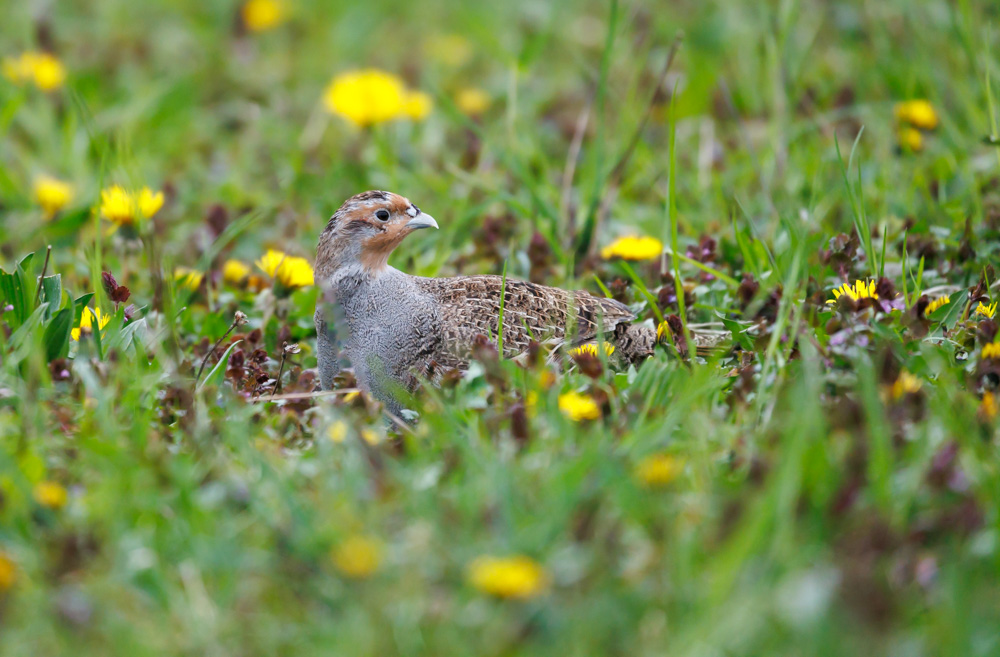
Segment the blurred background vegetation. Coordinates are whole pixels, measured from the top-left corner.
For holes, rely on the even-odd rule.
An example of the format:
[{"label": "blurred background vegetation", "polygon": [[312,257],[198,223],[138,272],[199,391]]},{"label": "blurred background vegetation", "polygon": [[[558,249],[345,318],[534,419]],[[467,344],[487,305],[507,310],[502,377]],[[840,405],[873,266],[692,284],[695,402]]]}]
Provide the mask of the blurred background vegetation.
[{"label": "blurred background vegetation", "polygon": [[[0,650],[4,654],[362,654],[993,655],[1000,652],[1000,465],[994,392],[1000,380],[1000,348],[992,352],[1000,228],[999,5],[989,0],[896,0],[409,2],[63,0],[3,3],[0,15],[0,266],[4,270],[0,344]],[[667,345],[636,371],[604,357],[522,367],[482,352],[465,378],[416,395],[421,421],[411,429],[394,427],[361,395],[253,403],[254,397],[313,390],[315,289],[308,271],[318,233],[345,197],[371,188],[400,192],[438,220],[441,230],[405,241],[390,264],[422,276],[492,273],[616,295],[650,323],[671,315],[730,339],[707,360]],[[359,70],[402,95],[386,119],[357,119],[386,100],[335,87]],[[600,249],[627,235],[653,237],[682,260],[602,257]],[[843,282],[878,278],[880,298],[825,303]]]}]

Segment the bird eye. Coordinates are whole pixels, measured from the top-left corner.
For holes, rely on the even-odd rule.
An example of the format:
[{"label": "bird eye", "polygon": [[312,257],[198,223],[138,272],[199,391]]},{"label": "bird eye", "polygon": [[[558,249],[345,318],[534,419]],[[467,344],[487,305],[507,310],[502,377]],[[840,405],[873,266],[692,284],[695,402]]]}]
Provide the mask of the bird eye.
[{"label": "bird eye", "polygon": [[383,209],[379,209],[375,214],[376,218],[383,222],[388,220],[391,214],[387,210]]}]

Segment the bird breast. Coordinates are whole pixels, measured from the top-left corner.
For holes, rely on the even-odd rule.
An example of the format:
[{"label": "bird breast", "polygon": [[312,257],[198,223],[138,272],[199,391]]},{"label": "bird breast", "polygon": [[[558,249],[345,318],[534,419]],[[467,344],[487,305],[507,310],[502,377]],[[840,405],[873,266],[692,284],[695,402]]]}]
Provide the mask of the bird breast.
[{"label": "bird breast", "polygon": [[437,317],[434,305],[424,292],[416,287],[410,277],[392,268],[387,268],[378,276],[349,281],[345,280],[334,291],[335,304],[348,328],[345,345],[349,358],[358,370],[360,360],[368,361],[374,358],[380,360],[388,372],[405,372],[412,354],[426,351],[424,343],[434,334]]}]

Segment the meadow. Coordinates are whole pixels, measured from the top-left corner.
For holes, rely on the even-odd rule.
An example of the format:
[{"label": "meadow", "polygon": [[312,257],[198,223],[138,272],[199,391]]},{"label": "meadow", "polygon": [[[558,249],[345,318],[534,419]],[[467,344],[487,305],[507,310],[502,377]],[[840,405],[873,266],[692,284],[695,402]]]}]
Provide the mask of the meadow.
[{"label": "meadow", "polygon": [[[0,24],[0,655],[24,655],[819,655],[1000,655],[1000,318],[1000,6],[992,0],[565,0],[482,3],[288,0],[67,0],[2,3]],[[407,422],[390,421],[345,372],[333,394],[317,395],[314,257],[318,233],[345,198],[370,188],[397,191],[435,217],[441,229],[410,236],[389,263],[418,275],[495,274],[616,297],[661,334],[654,356],[635,367],[597,345],[588,352],[538,346],[526,360],[501,359],[488,335],[469,368],[414,393]]]}]

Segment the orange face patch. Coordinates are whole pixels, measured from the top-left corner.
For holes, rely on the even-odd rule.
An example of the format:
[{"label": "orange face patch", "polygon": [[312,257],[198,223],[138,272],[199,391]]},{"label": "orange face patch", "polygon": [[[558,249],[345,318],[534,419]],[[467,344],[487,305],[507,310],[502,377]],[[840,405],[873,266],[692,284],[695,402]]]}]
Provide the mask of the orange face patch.
[{"label": "orange face patch", "polygon": [[408,199],[395,194],[390,196],[390,200],[386,207],[395,215],[403,216],[411,205]]},{"label": "orange face patch", "polygon": [[405,222],[399,222],[386,226],[384,231],[364,241],[360,259],[363,267],[370,272],[377,272],[386,266],[389,255],[411,230],[407,228]]}]

